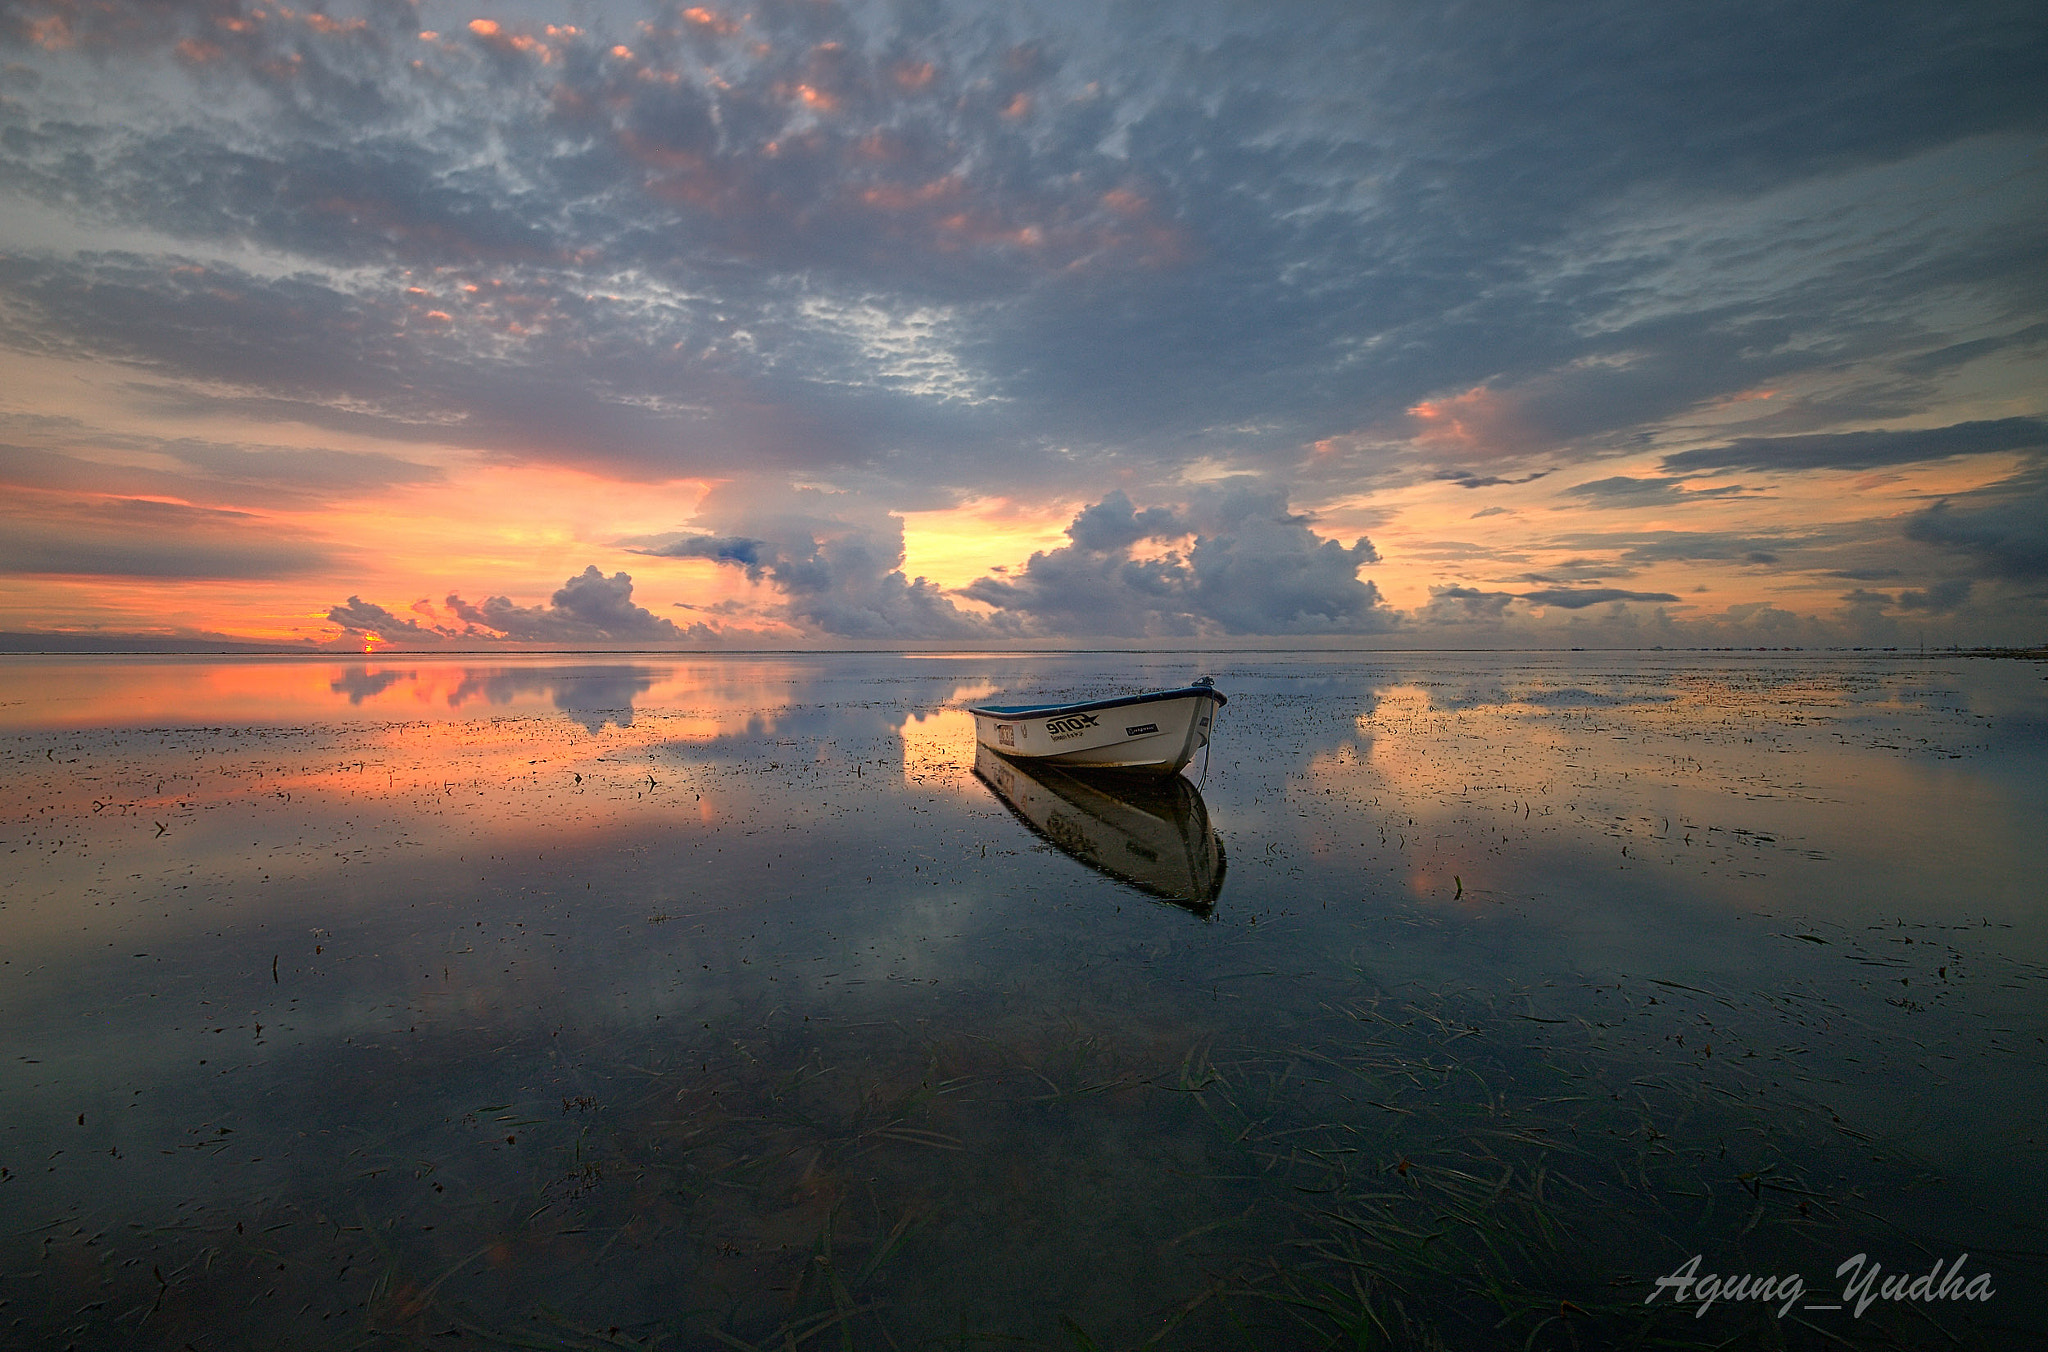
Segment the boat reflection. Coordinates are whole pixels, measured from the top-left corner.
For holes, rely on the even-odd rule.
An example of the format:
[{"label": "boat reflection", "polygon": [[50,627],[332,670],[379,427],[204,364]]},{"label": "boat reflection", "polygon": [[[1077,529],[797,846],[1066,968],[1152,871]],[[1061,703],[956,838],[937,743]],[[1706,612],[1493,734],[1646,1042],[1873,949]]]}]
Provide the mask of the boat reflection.
[{"label": "boat reflection", "polygon": [[1024,822],[1058,848],[1092,868],[1158,898],[1179,904],[1206,915],[1212,910],[1225,878],[1225,856],[1221,840],[1211,827],[1201,793],[1178,773],[1161,781],[1077,776],[1051,767],[1008,760],[985,746],[976,746],[975,774]]}]

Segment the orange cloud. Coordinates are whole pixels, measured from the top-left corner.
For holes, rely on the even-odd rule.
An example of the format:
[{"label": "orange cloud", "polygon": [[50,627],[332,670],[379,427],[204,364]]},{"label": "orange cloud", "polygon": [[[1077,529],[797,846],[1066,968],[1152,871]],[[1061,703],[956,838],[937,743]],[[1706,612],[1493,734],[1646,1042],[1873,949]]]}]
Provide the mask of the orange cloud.
[{"label": "orange cloud", "polygon": [[682,12],[682,17],[694,26],[720,36],[731,36],[739,31],[739,23],[706,7],[693,7]]},{"label": "orange cloud", "polygon": [[305,16],[305,24],[316,32],[326,35],[341,35],[365,31],[368,27],[366,19],[358,18],[343,20],[336,20],[320,13],[310,13]]},{"label": "orange cloud", "polygon": [[1462,394],[1435,400],[1423,400],[1405,411],[1416,426],[1411,438],[1418,444],[1457,460],[1485,459],[1515,455],[1534,449],[1534,435],[1523,419],[1515,399],[1477,385]]},{"label": "orange cloud", "polygon": [[48,50],[61,50],[71,47],[75,40],[67,20],[62,14],[54,14],[30,22],[27,27],[27,37],[32,44]]},{"label": "orange cloud", "polygon": [[929,86],[936,75],[936,66],[930,62],[915,63],[904,61],[896,64],[891,73],[896,84],[906,92],[916,92]]}]

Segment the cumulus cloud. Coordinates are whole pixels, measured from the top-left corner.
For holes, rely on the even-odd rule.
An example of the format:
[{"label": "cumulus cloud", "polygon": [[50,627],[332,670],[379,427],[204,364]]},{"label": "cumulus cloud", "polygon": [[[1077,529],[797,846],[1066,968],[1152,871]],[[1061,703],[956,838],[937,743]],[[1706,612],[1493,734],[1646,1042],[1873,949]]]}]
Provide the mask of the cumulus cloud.
[{"label": "cumulus cloud", "polygon": [[630,575],[620,571],[607,578],[592,564],[554,593],[546,606],[521,607],[504,596],[489,597],[479,605],[471,605],[452,593],[446,600],[447,607],[467,623],[517,641],[558,644],[585,642],[672,642],[689,637],[677,624],[632,602],[633,583]]},{"label": "cumulus cloud", "polygon": [[[1349,546],[1314,535],[1307,517],[1289,512],[1285,491],[1243,482],[1199,493],[1184,511],[1155,506],[1139,511],[1120,490],[1079,512],[1066,530],[1071,544],[1037,553],[1006,578],[984,577],[963,590],[966,595],[1020,619],[1034,631],[1067,634],[1149,636],[1216,634],[1357,634],[1383,632],[1397,623],[1372,581],[1359,578],[1359,569],[1379,558],[1370,541],[1361,536]],[[1139,544],[1160,546],[1155,552],[1136,553]]]},{"label": "cumulus cloud", "polygon": [[904,574],[905,554],[902,519],[850,495],[832,495],[800,490],[778,495],[772,507],[764,496],[733,492],[712,495],[700,509],[700,519],[713,520],[733,529],[731,534],[686,533],[636,546],[634,551],[657,557],[706,559],[742,570],[747,579],[771,587],[778,599],[774,616],[800,630],[840,638],[868,640],[988,637],[1014,631],[1014,627],[962,609],[934,583]]},{"label": "cumulus cloud", "polygon": [[1432,587],[1423,614],[1425,618],[1439,624],[1458,624],[1478,620],[1499,620],[1504,616],[1510,604],[1519,598],[1515,594],[1502,591],[1487,591],[1460,585]]},{"label": "cumulus cloud", "polygon": [[345,603],[330,608],[325,618],[349,634],[374,636],[389,644],[403,640],[418,643],[441,644],[454,635],[450,631],[396,615],[381,605],[363,601],[359,596],[351,595]]},{"label": "cumulus cloud", "polygon": [[421,620],[397,616],[383,606],[354,597],[328,611],[327,619],[348,634],[370,635],[396,645],[439,644],[452,640],[517,643],[550,646],[656,644],[712,641],[720,636],[701,623],[685,629],[633,602],[633,578],[622,571],[606,577],[592,564],[557,590],[546,605],[522,606],[500,594],[473,605],[454,593],[445,598],[448,617],[437,615],[429,602],[421,601],[411,607]]}]

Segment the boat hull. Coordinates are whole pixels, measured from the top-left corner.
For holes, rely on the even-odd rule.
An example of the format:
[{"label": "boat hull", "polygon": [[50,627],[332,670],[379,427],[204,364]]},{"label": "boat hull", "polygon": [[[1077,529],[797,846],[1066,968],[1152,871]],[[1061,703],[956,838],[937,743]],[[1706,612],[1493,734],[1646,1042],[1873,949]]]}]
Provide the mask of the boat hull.
[{"label": "boat hull", "polygon": [[1012,759],[1045,763],[1070,770],[1112,771],[1125,774],[1162,777],[1179,772],[1208,741],[1217,710],[1226,698],[1205,685],[1113,699],[1052,706],[980,706],[973,708],[977,743]]}]

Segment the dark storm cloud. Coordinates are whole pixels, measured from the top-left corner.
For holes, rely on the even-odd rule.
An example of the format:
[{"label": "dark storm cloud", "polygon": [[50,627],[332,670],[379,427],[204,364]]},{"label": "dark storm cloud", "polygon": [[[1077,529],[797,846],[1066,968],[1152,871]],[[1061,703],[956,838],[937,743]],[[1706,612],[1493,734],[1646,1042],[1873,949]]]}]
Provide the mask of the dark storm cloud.
[{"label": "dark storm cloud", "polygon": [[1683,474],[1722,470],[1793,471],[1820,469],[1866,469],[1950,458],[1955,456],[2048,448],[2048,423],[2037,417],[2015,417],[1969,422],[1944,427],[1897,431],[1886,430],[1797,436],[1741,438],[1724,446],[1697,449],[1663,457],[1662,466],[1667,472]]},{"label": "dark storm cloud", "polygon": [[[1352,634],[1381,632],[1396,626],[1396,616],[1383,605],[1375,583],[1358,578],[1359,569],[1379,558],[1369,540],[1360,537],[1350,547],[1314,536],[1305,517],[1289,512],[1284,491],[1252,484],[1232,484],[1198,493],[1184,512],[1153,507],[1139,512],[1121,491],[1081,511],[1067,529],[1071,544],[1036,554],[1006,578],[983,577],[963,593],[1021,620],[1035,632],[1096,635],[1295,634]],[[1136,557],[1132,547],[1142,542],[1177,544],[1185,546]]]}]

